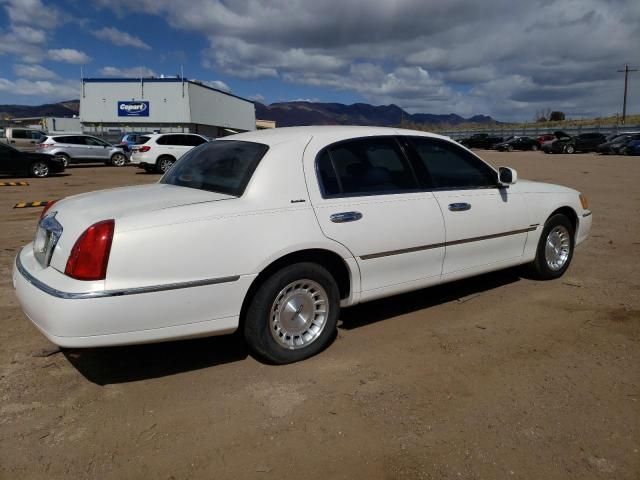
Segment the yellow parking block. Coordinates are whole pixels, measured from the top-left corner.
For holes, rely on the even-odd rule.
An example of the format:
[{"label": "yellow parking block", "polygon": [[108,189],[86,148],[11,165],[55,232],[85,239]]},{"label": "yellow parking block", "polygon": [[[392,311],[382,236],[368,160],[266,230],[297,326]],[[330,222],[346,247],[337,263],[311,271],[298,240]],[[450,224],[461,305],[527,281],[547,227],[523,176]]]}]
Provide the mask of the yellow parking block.
[{"label": "yellow parking block", "polygon": [[22,208],[41,207],[45,207],[51,201],[37,201],[33,202],[22,202],[15,204],[13,208]]},{"label": "yellow parking block", "polygon": [[28,182],[24,182],[18,181],[20,182],[0,182],[0,186],[28,186],[29,184]]}]

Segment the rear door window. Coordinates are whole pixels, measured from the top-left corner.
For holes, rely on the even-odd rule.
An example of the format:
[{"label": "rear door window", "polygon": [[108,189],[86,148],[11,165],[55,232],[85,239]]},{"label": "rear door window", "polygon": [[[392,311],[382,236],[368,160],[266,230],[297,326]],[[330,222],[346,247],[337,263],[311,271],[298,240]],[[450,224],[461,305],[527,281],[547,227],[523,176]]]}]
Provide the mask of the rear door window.
[{"label": "rear door window", "polygon": [[12,138],[17,139],[26,139],[31,137],[30,135],[30,131],[22,129],[13,129],[12,134]]},{"label": "rear door window", "polygon": [[417,189],[418,185],[415,176],[396,139],[392,137],[372,137],[343,142],[330,146],[319,155],[316,164],[320,183],[324,197],[337,196],[351,196],[400,193]]}]

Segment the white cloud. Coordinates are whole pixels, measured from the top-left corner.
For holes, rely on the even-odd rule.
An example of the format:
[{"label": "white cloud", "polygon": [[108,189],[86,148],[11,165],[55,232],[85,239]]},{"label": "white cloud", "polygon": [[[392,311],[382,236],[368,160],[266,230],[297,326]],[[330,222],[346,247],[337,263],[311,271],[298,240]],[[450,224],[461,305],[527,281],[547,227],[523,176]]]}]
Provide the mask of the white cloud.
[{"label": "white cloud", "polygon": [[90,62],[91,58],[83,52],[79,51],[75,49],[65,48],[60,49],[54,49],[48,50],[47,55],[49,59],[56,61],[60,61],[68,63],[77,64],[84,64]]},{"label": "white cloud", "polygon": [[210,81],[204,81],[203,83],[208,86],[225,92],[230,93],[231,92],[231,88],[224,82],[220,80],[214,80]]},{"label": "white cloud", "polygon": [[5,78],[0,78],[0,90],[8,93],[12,95],[29,96],[43,96],[51,100],[66,100],[78,98],[80,88],[79,81],[70,81],[54,82],[43,80],[34,81],[22,79],[12,81]]},{"label": "white cloud", "polygon": [[255,93],[257,94],[248,97],[249,100],[258,101],[256,102],[264,103],[265,99],[265,97],[259,93]]},{"label": "white cloud", "polygon": [[135,78],[156,76],[156,74],[153,70],[149,68],[144,66],[140,66],[128,68],[123,68],[111,66],[106,66],[100,69],[100,74],[104,76],[113,77]]},{"label": "white cloud", "polygon": [[31,79],[42,79],[44,80],[57,78],[58,76],[56,73],[40,65],[33,65],[18,64],[14,65],[14,73],[19,77]]},{"label": "white cloud", "polygon": [[91,33],[96,37],[118,46],[129,46],[146,50],[152,49],[149,45],[139,38],[128,33],[112,27],[105,27]]},{"label": "white cloud", "polygon": [[35,26],[49,29],[61,25],[65,20],[64,15],[55,7],[49,4],[45,6],[40,0],[8,0],[5,4],[5,9],[12,24],[16,25],[20,24],[24,25]]}]

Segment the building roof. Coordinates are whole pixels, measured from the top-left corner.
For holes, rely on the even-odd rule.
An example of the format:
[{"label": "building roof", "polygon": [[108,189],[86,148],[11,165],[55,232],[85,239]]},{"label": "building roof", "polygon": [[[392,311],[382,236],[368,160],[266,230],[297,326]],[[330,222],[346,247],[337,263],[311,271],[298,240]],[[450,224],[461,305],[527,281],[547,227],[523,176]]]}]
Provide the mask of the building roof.
[{"label": "building roof", "polygon": [[137,78],[125,77],[99,78],[82,78],[82,83],[180,83],[184,81],[184,83],[191,84],[245,101],[249,103],[253,103],[252,101],[225,91],[212,87],[198,81],[188,79],[179,77],[141,77]]}]

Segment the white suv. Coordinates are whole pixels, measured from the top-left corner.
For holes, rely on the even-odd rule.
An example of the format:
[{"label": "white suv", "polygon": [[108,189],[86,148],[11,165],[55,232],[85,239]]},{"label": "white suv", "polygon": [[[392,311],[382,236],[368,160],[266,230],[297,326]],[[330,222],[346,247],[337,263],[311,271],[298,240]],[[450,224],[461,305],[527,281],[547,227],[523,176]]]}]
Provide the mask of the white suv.
[{"label": "white suv", "polygon": [[140,136],[138,139],[139,143],[133,146],[130,162],[149,172],[154,171],[161,173],[165,172],[180,158],[191,149],[208,141],[208,139],[198,134],[182,133],[167,133],[165,134],[153,134]]}]

